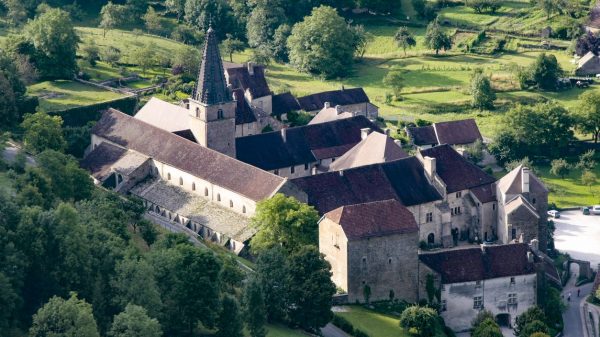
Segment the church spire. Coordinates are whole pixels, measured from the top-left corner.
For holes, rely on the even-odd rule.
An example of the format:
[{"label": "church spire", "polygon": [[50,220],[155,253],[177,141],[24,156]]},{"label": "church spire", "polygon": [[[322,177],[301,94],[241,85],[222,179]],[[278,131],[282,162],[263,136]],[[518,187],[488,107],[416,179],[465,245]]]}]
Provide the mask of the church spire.
[{"label": "church spire", "polygon": [[226,83],[223,66],[218,46],[217,38],[214,30],[211,25],[206,33],[205,42],[199,74],[193,94],[193,99],[207,105],[211,105],[219,103],[232,101]]}]

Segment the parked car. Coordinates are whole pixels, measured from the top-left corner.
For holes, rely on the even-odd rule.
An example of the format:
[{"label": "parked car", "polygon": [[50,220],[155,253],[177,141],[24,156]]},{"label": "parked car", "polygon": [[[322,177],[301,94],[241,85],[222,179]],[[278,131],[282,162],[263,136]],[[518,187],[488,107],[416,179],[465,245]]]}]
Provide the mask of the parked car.
[{"label": "parked car", "polygon": [[556,210],[551,210],[546,213],[551,217],[556,218],[560,218],[560,212]]},{"label": "parked car", "polygon": [[591,213],[595,215],[600,215],[600,205],[594,205],[591,210]]},{"label": "parked car", "polygon": [[582,210],[581,208],[583,215],[590,215],[590,208],[588,207],[582,207]]}]

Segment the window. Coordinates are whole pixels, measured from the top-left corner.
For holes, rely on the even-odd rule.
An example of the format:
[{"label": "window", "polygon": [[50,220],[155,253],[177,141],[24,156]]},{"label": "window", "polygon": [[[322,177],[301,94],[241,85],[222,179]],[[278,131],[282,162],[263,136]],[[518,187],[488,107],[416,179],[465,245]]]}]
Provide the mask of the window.
[{"label": "window", "polygon": [[242,208],[242,213],[246,214],[244,213],[246,213],[246,208],[244,205]]},{"label": "window", "polygon": [[535,205],[536,203],[536,199],[534,198],[532,198],[532,204]]},{"label": "window", "polygon": [[332,164],[334,162],[336,158],[335,157],[331,159]]},{"label": "window", "polygon": [[221,197],[219,192],[217,195],[217,201],[221,202],[219,201],[221,201]]},{"label": "window", "polygon": [[515,293],[509,293],[508,296],[508,302],[506,302],[510,305],[514,305],[517,304],[517,294]]},{"label": "window", "polygon": [[511,233],[511,237],[513,240],[516,239],[517,236],[517,232],[515,228],[512,228]]},{"label": "window", "polygon": [[441,310],[442,312],[447,310],[447,302],[445,299],[441,301]]},{"label": "window", "polygon": [[209,191],[207,187],[206,187],[204,192],[205,196],[208,196],[209,195]]},{"label": "window", "polygon": [[196,186],[195,183],[192,183],[192,191],[195,191],[196,190]]},{"label": "window", "polygon": [[495,210],[496,210],[496,204],[494,204],[496,203],[492,204],[492,209]]},{"label": "window", "polygon": [[426,223],[432,222],[433,220],[433,213],[431,212],[427,213],[426,214]]},{"label": "window", "polygon": [[307,163],[305,164],[304,165],[304,169],[305,171],[309,169],[309,164]]},{"label": "window", "polygon": [[477,288],[481,288],[481,281],[476,281],[475,286]]},{"label": "window", "polygon": [[183,185],[183,180],[181,176],[179,179],[179,185]]},{"label": "window", "polygon": [[456,193],[456,198],[461,198],[462,196],[462,191],[460,191]]},{"label": "window", "polygon": [[455,207],[451,209],[451,215],[457,215],[461,214],[461,207],[459,206],[460,207]]},{"label": "window", "polygon": [[390,266],[392,262],[392,258],[388,258],[388,263]]},{"label": "window", "polygon": [[482,307],[482,296],[475,296],[473,299],[473,309],[481,309]]},{"label": "window", "polygon": [[196,110],[196,117],[200,117],[200,111],[199,107],[196,107],[195,112]]},{"label": "window", "polygon": [[295,166],[291,166],[290,171],[291,174],[294,174],[295,172]]},{"label": "window", "polygon": [[511,277],[510,280],[510,285],[515,285],[516,281],[515,283],[515,277]]},{"label": "window", "polygon": [[217,112],[217,117],[218,119],[222,119],[224,118],[223,111],[224,110],[220,109]]},{"label": "window", "polygon": [[169,180],[171,180],[171,175],[172,174],[168,173],[167,178]]},{"label": "window", "polygon": [[274,172],[275,175],[279,175],[279,169],[275,169]]},{"label": "window", "polygon": [[435,242],[435,238],[434,233],[430,233],[427,238],[427,243],[430,244],[434,244]]},{"label": "window", "polygon": [[229,205],[230,208],[233,208],[233,202],[234,201],[230,200]]}]

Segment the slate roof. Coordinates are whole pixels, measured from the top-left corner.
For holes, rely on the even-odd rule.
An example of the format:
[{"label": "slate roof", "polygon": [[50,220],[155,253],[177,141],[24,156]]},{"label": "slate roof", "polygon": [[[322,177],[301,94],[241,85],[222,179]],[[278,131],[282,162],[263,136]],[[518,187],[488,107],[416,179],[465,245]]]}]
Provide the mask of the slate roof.
[{"label": "slate roof", "polygon": [[278,115],[289,113],[288,112],[301,110],[300,106],[298,102],[294,96],[290,92],[274,95],[272,97],[272,114],[277,116]]},{"label": "slate roof", "polygon": [[450,193],[473,188],[483,185],[487,185],[494,182],[496,179],[485,172],[462,156],[449,145],[442,145],[419,151],[423,157],[431,157],[436,158],[436,172],[446,185],[447,192]]},{"label": "slate roof", "polygon": [[195,176],[245,196],[253,200],[258,201],[269,197],[278,190],[285,180],[282,178],[260,169],[246,164],[215,151],[158,128],[113,109],[104,112],[101,118],[92,129],[91,133],[125,148],[130,149],[170,165]]},{"label": "slate roof", "polygon": [[189,111],[183,107],[152,97],[136,114],[134,117],[147,123],[170,132],[178,132],[186,130],[189,130]]},{"label": "slate roof", "polygon": [[441,275],[442,283],[447,284],[463,282],[470,282],[505,277],[509,277],[536,273],[533,263],[529,263],[527,257],[528,245],[524,243],[516,243],[518,244],[499,245],[459,249],[430,253],[423,253],[419,255],[420,261]]},{"label": "slate roof", "polygon": [[412,140],[415,145],[419,146],[443,144],[458,145],[474,143],[477,140],[483,140],[482,136],[474,119],[461,120],[435,123],[433,125],[420,127],[409,127],[406,129],[408,135]]},{"label": "slate roof", "polygon": [[347,105],[370,102],[368,97],[363,88],[352,88],[350,89],[346,89],[323,92],[310,95],[298,98],[298,102],[301,108],[306,111],[313,111],[322,109],[327,101],[333,106],[338,105]]},{"label": "slate roof", "polygon": [[[522,179],[522,173],[523,165],[520,165],[514,169],[499,180],[497,184],[498,188],[506,195],[513,194],[522,194],[522,187],[521,183]],[[530,169],[529,172],[529,188],[531,192],[547,193],[548,190],[543,183]]]},{"label": "slate roof", "polygon": [[353,117],[353,113],[345,111],[339,112],[337,110],[334,106],[329,108],[324,108],[319,111],[311,120],[308,124],[315,124],[333,121],[341,119]]},{"label": "slate roof", "polygon": [[233,90],[233,97],[236,101],[235,122],[236,125],[239,125],[256,122],[257,120],[255,115],[251,108],[244,98],[244,91],[238,88]]},{"label": "slate roof", "polygon": [[495,184],[490,184],[486,185],[482,185],[471,189],[471,192],[476,196],[479,201],[479,202],[484,203],[492,202],[497,200],[495,193]]},{"label": "slate roof", "polygon": [[399,145],[395,143],[393,139],[386,135],[378,132],[371,132],[368,136],[352,148],[330,165],[329,171],[337,171],[362,166],[386,162],[408,157],[408,155]]},{"label": "slate roof", "polygon": [[247,63],[237,66],[230,66],[225,68],[225,72],[227,73],[227,80],[233,89],[242,89],[244,92],[249,91],[252,98],[254,99],[270,95],[272,94],[267,83],[264,72],[264,67],[260,65],[250,65],[253,69],[253,74],[250,74]]},{"label": "slate roof", "polygon": [[518,195],[518,196],[514,198],[507,202],[506,203],[505,208],[505,212],[506,214],[510,214],[517,210],[517,209],[524,208],[537,218],[539,218],[539,216],[534,206],[529,203],[522,195]]},{"label": "slate roof", "polygon": [[355,168],[337,172],[331,172],[295,179],[291,181],[308,195],[308,203],[313,206],[322,214],[326,213],[341,206],[393,199],[397,200],[405,206],[411,206],[443,199],[428,181],[425,175],[423,167],[416,157],[410,157],[386,163],[377,164]]},{"label": "slate roof", "polygon": [[117,146],[104,142],[95,147],[80,163],[80,166],[90,172],[93,177],[100,181],[103,181],[109,177],[111,173],[111,169],[112,165],[124,156],[127,150]]},{"label": "slate roof", "polygon": [[231,100],[230,94],[226,83],[224,71],[217,40],[216,33],[211,26],[207,31],[205,38],[205,43],[203,51],[202,59],[196,84],[192,97],[196,100],[205,104],[215,104],[223,102],[227,102]]},{"label": "slate roof", "polygon": [[382,132],[376,125],[363,116],[356,117],[325,123],[289,128],[285,129],[285,141],[282,135],[282,131],[278,131],[243,137],[236,138],[237,159],[264,170],[271,170],[314,162],[320,159],[340,156],[361,140],[361,128],[371,128],[376,131]]},{"label": "slate roof", "polygon": [[341,226],[348,240],[355,240],[399,234],[418,233],[418,226],[413,215],[408,209],[396,200],[388,200],[344,206],[338,208],[324,215],[325,217],[333,221]]}]

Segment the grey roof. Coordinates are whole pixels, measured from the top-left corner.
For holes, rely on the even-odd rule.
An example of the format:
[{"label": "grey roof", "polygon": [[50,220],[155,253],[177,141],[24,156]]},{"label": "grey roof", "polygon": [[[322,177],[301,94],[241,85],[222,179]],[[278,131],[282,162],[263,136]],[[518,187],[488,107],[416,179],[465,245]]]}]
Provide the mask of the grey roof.
[{"label": "grey roof", "polygon": [[445,144],[455,145],[470,144],[478,140],[483,140],[482,136],[474,119],[466,119],[460,120],[435,123],[433,125],[420,127],[410,127],[406,128],[407,133],[415,145],[419,146]]},{"label": "grey roof", "polygon": [[94,178],[100,181],[106,180],[110,175],[112,171],[111,170],[112,165],[124,156],[127,150],[109,143],[103,142],[93,149],[80,163],[81,167],[89,171]]},{"label": "grey roof", "polygon": [[308,124],[315,124],[333,121],[340,119],[348,118],[353,117],[353,113],[345,111],[338,112],[334,106],[329,108],[324,108],[319,111],[311,120]]},{"label": "grey roof", "polygon": [[[515,194],[519,194],[523,193],[521,184],[522,178],[523,165],[520,165],[514,169],[499,180],[498,179],[497,185],[501,192],[506,195]],[[543,193],[547,193],[548,190],[540,179],[529,169],[529,185],[530,191],[540,192]]]},{"label": "grey roof", "polygon": [[344,89],[323,92],[301,97],[297,99],[300,106],[304,111],[313,111],[322,109],[327,101],[333,106],[338,105],[347,105],[363,103],[369,103],[370,101],[363,88],[354,88],[348,89],[342,88]]},{"label": "grey roof", "polygon": [[534,206],[529,203],[522,195],[519,195],[514,198],[506,203],[505,208],[505,210],[506,214],[510,214],[517,210],[517,209],[524,208],[536,217],[539,218],[539,216]]},{"label": "grey roof", "polygon": [[92,129],[92,133],[124,148],[131,149],[156,160],[170,165],[193,175],[256,201],[268,198],[278,190],[285,180],[282,178],[195,143],[169,132],[146,123],[113,109],[109,110],[103,113],[102,117]]},{"label": "grey roof", "polygon": [[343,155],[330,165],[330,171],[337,171],[350,168],[374,164],[386,162],[408,157],[408,155],[399,145],[395,143],[393,139],[386,135],[378,132],[371,132],[368,136]]},{"label": "grey roof", "polygon": [[156,127],[172,132],[178,132],[190,129],[190,118],[188,110],[183,107],[161,100],[153,96],[136,114],[134,117]]},{"label": "grey roof", "polygon": [[278,94],[272,96],[272,114],[277,116],[279,115],[288,113],[292,111],[296,111],[301,109],[296,98],[289,92]]},{"label": "grey roof", "polygon": [[226,83],[224,71],[215,31],[211,28],[208,29],[205,38],[206,42],[203,51],[202,60],[196,85],[192,96],[195,100],[208,105],[231,101],[230,94]]}]

